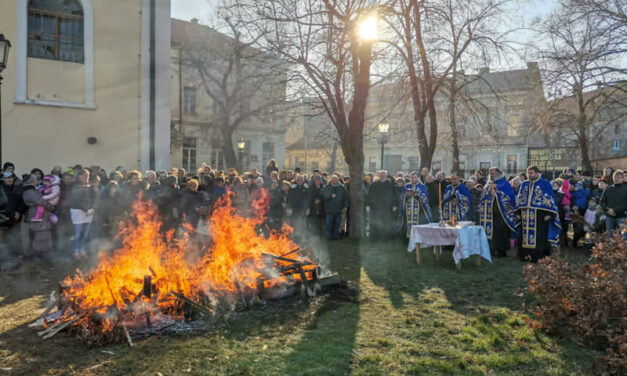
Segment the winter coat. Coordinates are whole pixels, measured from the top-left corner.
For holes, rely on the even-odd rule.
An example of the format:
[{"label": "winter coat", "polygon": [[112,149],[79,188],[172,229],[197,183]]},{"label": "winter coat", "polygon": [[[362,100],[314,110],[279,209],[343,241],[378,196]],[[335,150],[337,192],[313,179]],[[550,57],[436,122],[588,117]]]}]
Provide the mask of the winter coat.
[{"label": "winter coat", "polygon": [[586,208],[588,204],[589,190],[587,189],[581,189],[574,191],[572,194],[572,200],[574,205],[581,209]]},{"label": "winter coat", "polygon": [[301,215],[304,216],[306,212],[309,207],[309,189],[306,183],[301,184],[303,185],[293,184],[291,186],[287,196],[287,205],[292,211],[295,216]]},{"label": "winter coat", "polygon": [[207,210],[207,206],[208,200],[205,192],[201,192],[189,190],[184,190],[181,195],[181,212],[184,217],[186,222],[190,223],[192,226],[196,227],[200,218],[201,213],[202,209]]},{"label": "winter coat", "polygon": [[329,183],[321,189],[321,194],[324,201],[325,215],[334,215],[341,214],[344,208],[348,207],[348,193],[346,189],[343,185],[339,183],[335,186]]},{"label": "winter coat", "polygon": [[608,216],[616,218],[622,218],[627,217],[627,184],[624,183],[620,184],[616,184],[607,188],[601,200],[602,207],[606,213],[610,208],[614,210],[615,215],[611,215],[607,214]]}]

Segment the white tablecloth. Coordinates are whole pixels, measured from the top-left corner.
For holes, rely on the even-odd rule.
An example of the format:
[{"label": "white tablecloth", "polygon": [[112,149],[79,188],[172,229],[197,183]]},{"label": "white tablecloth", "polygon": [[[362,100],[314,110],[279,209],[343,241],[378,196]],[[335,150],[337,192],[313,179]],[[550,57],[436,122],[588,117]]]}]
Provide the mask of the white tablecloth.
[{"label": "white tablecloth", "polygon": [[453,252],[454,260],[456,264],[462,259],[466,259],[475,254],[491,262],[491,257],[487,238],[483,227],[479,226],[471,226],[439,227],[437,223],[423,225],[416,225],[412,226],[408,248],[409,253],[413,251],[417,242],[423,246],[434,246],[455,245]]}]

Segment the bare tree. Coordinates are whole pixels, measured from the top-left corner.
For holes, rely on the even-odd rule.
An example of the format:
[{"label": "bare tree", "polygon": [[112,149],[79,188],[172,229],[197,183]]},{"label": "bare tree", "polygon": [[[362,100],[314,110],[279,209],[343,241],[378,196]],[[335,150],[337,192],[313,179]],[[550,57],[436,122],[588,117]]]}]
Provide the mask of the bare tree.
[{"label": "bare tree", "polygon": [[[500,22],[505,6],[509,0],[498,1],[488,0],[480,0],[469,2],[463,2],[451,0],[434,1],[430,6],[439,10],[438,14],[442,26],[432,39],[437,43],[434,52],[443,55],[446,61],[450,61],[450,75],[437,78],[442,81],[441,91],[448,103],[448,116],[453,165],[451,169],[455,172],[460,172],[457,114],[460,109],[458,101],[467,102],[473,99],[464,95],[464,88],[469,84],[477,80],[482,80],[482,76],[468,76],[464,74],[464,69],[478,63],[487,66],[492,61],[502,56],[509,48],[509,44],[505,37],[511,30],[497,31],[501,26]],[[466,111],[470,110],[475,106],[463,105]]]},{"label": "bare tree", "polygon": [[[457,76],[457,72],[461,67],[460,59],[470,48],[483,53],[483,57],[485,61],[485,48],[490,44],[499,45],[491,21],[497,16],[505,1],[462,2],[450,0],[397,0],[388,10],[386,18],[387,24],[394,34],[391,42],[404,64],[404,73],[408,80],[413,108],[414,120],[422,167],[430,167],[438,140],[438,122],[435,102],[437,93],[449,84],[450,98],[455,99],[457,90],[456,80],[451,80],[451,75]],[[455,116],[453,112],[450,120],[455,127]],[[454,101],[451,108],[455,108]]]},{"label": "bare tree", "polygon": [[266,127],[281,127],[276,121],[279,113],[285,109],[285,88],[287,76],[287,67],[286,62],[253,47],[262,35],[258,35],[251,39],[248,34],[244,37],[242,22],[234,18],[222,9],[219,9],[217,18],[221,32],[205,26],[191,24],[196,30],[187,34],[187,38],[181,43],[182,64],[190,69],[195,75],[212,103],[210,126],[219,130],[226,166],[236,166],[238,162],[234,137],[235,131],[248,122],[256,121]]},{"label": "bare tree", "polygon": [[[380,1],[372,0],[269,0],[261,2],[250,0],[233,0],[237,5],[237,16],[246,20],[251,34],[264,36],[258,45],[294,66],[292,78],[304,86],[297,88],[302,94],[318,97],[323,108],[337,131],[344,156],[349,168],[350,181],[361,182],[364,168],[363,135],[367,99],[371,82],[371,68],[373,60],[373,40],[360,38],[359,25],[380,6]],[[361,236],[363,215],[359,209],[364,206],[364,193],[362,184],[350,184],[350,206],[357,209],[350,212],[350,236]]]},{"label": "bare tree", "polygon": [[579,7],[569,8],[562,6],[538,25],[538,33],[548,39],[548,43],[539,49],[539,54],[544,64],[544,77],[550,93],[555,99],[553,109],[557,125],[566,128],[575,137],[581,153],[582,168],[592,172],[590,157],[590,142],[612,122],[597,124],[598,117],[608,105],[625,105],[622,100],[617,99],[617,95],[624,94],[625,87],[619,83],[625,79],[625,69],[620,66],[621,58],[627,45],[626,23],[622,22],[608,22],[608,17],[600,17],[598,13],[586,11]]}]

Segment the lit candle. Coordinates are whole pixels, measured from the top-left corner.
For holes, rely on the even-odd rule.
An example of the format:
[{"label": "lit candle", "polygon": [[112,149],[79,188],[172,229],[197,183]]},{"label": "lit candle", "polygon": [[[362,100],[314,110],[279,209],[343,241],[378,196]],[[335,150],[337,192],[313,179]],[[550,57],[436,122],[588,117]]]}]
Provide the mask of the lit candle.
[{"label": "lit candle", "polygon": [[439,182],[438,185],[439,204],[440,209],[442,207],[441,190],[441,182]]}]

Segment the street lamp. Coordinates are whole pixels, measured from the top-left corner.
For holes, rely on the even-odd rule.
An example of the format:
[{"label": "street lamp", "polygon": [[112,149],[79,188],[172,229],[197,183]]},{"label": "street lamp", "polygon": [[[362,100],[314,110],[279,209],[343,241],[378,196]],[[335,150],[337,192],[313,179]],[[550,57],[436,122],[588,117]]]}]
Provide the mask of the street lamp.
[{"label": "street lamp", "polygon": [[[4,35],[0,33],[0,73],[5,69],[8,63],[9,49],[10,51],[11,44],[9,40],[5,39]],[[0,163],[2,163],[2,110],[1,106],[2,102],[1,95],[1,89],[2,81],[3,77],[0,75]]]},{"label": "street lamp", "polygon": [[243,137],[240,137],[237,143],[238,153],[238,158],[240,166],[239,167],[240,169],[240,173],[243,173],[244,166],[243,161],[243,152],[245,148],[246,144],[246,142]]},{"label": "street lamp", "polygon": [[389,129],[389,124],[387,123],[380,123],[379,125],[378,123],[378,128],[380,137],[381,149],[381,168],[383,171],[384,167],[384,150],[385,142],[387,141],[387,137]]}]

